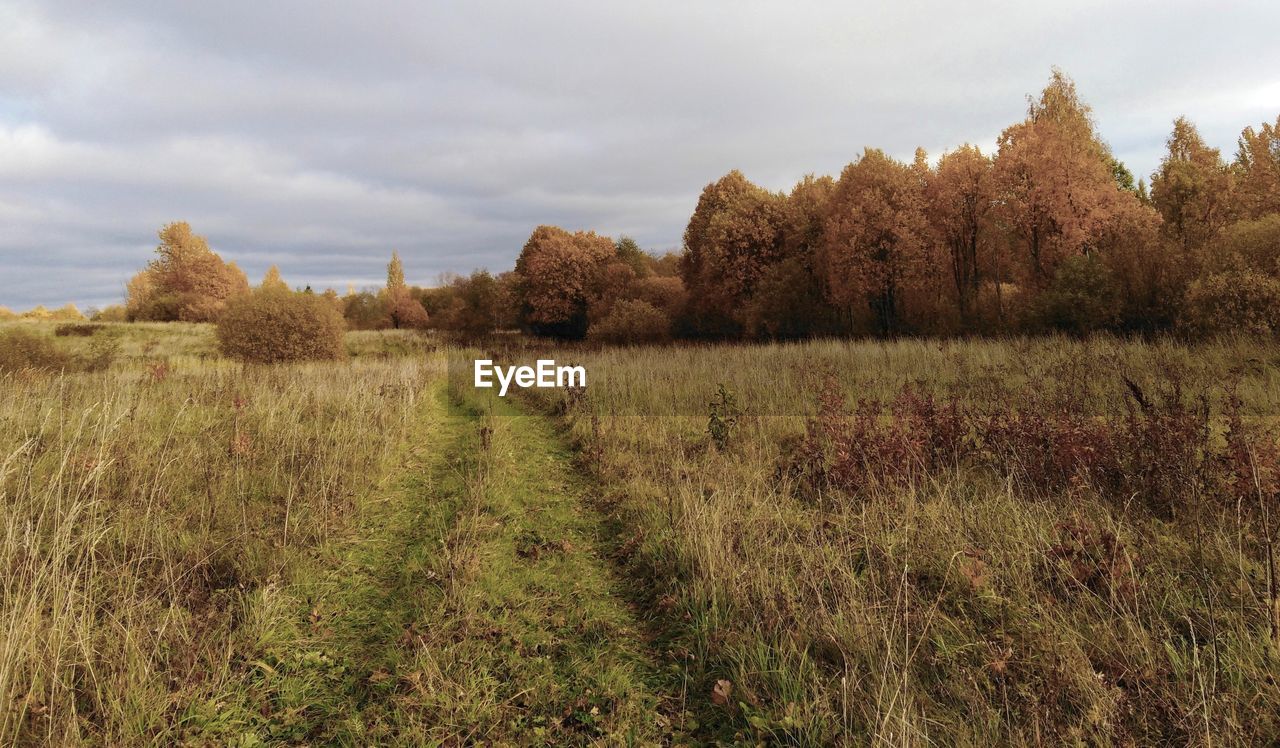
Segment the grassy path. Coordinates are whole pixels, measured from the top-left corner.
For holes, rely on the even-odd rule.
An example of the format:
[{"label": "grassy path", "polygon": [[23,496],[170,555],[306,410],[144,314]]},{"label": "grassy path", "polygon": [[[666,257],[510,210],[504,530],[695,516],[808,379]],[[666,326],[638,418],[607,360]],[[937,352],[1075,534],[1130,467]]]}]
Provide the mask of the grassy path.
[{"label": "grassy path", "polygon": [[583,503],[587,486],[573,470],[570,454],[547,418],[522,415],[510,404],[494,400],[486,413],[447,408],[443,387],[423,404],[422,427],[400,471],[391,479],[360,533],[280,598],[305,609],[265,636],[242,693],[191,718],[204,729],[191,734],[196,739],[235,734],[242,745],[263,743],[445,745],[471,744],[566,745],[652,745],[672,741],[680,677],[658,667],[604,555],[600,518]]}]

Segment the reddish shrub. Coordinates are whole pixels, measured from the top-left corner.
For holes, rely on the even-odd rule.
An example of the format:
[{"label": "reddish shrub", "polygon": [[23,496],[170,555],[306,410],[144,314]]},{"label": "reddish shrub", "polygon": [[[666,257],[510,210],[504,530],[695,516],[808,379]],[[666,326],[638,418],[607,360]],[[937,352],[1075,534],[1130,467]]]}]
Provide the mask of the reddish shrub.
[{"label": "reddish shrub", "polygon": [[389,315],[391,319],[393,327],[397,329],[414,329],[419,330],[426,329],[429,323],[428,313],[418,300],[406,294],[401,294],[394,298],[390,305]]},{"label": "reddish shrub", "polygon": [[806,434],[790,457],[790,471],[811,488],[834,489],[856,495],[875,485],[900,485],[964,460],[1013,477],[1031,496],[1084,490],[1128,504],[1134,501],[1155,514],[1169,517],[1186,513],[1197,501],[1212,500],[1270,506],[1280,494],[1280,446],[1256,429],[1249,428],[1239,414],[1239,401],[1229,397],[1226,409],[1226,450],[1213,439],[1208,398],[1185,398],[1176,380],[1153,398],[1128,379],[1123,380],[1130,396],[1124,414],[1090,415],[1078,399],[1034,396],[1020,407],[1000,405],[981,413],[965,408],[953,397],[942,399],[909,385],[887,404],[864,400],[850,413],[833,377],[826,377],[818,393],[818,411],[807,425]]},{"label": "reddish shrub", "polygon": [[954,463],[962,453],[968,428],[959,403],[952,399],[940,403],[930,394],[911,386],[905,387],[887,407],[875,401],[862,400],[851,414],[833,376],[826,376],[819,391],[818,412],[807,426],[806,434],[793,458],[792,467],[812,488],[837,488],[855,494],[875,485],[902,485],[923,474]]},{"label": "reddish shrub", "polygon": [[1113,597],[1129,603],[1136,602],[1137,592],[1135,573],[1136,560],[1115,534],[1088,521],[1084,519],[1056,524],[1059,541],[1046,551],[1050,576],[1065,593],[1074,588],[1083,588],[1105,597]]}]

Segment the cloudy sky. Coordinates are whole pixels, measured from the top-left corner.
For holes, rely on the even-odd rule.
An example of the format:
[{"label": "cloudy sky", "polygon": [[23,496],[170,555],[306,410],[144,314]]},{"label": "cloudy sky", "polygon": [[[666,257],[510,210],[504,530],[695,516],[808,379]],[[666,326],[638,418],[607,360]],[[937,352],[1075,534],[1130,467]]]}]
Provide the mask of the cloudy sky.
[{"label": "cloudy sky", "polygon": [[701,187],[733,167],[772,189],[785,189],[805,173],[835,173],[869,144],[908,159],[918,144],[935,154],[966,141],[989,147],[1003,127],[1017,120],[1056,64],[1073,76],[1116,154],[1139,176],[1155,169],[1173,117],[1189,115],[1211,143],[1232,154],[1240,129],[1280,115],[1280,5],[1275,3],[1121,2],[725,2],[329,2],[32,2],[0,0],[0,306],[99,305],[119,300],[125,280],[149,259],[161,224],[185,219],[256,281],[270,263],[279,264],[287,282],[318,287],[377,284],[392,248],[401,251],[411,283],[430,284],[443,272],[509,268],[531,229],[540,222],[634,236],[647,249],[675,249]]}]

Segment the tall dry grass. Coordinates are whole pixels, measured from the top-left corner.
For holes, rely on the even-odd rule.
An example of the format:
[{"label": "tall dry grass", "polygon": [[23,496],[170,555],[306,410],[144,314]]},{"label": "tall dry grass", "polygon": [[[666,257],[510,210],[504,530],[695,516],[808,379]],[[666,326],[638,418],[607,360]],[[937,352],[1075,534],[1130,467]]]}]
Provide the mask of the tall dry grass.
[{"label": "tall dry grass", "polygon": [[[1077,458],[1120,444],[1119,435],[1137,434],[1125,459],[1104,463],[1138,468],[1143,449],[1176,437],[1191,459],[1228,459],[1227,420],[1245,421],[1257,452],[1273,451],[1280,393],[1277,355],[1265,344],[1229,340],[1190,348],[1174,342],[1037,340],[1031,341],[809,343],[789,346],[699,347],[554,352],[557,361],[583,363],[590,373],[587,394],[542,393],[567,421],[620,520],[622,557],[633,572],[653,582],[653,609],[684,634],[706,669],[702,689],[721,678],[734,683],[725,718],[763,739],[799,745],[858,744],[1268,744],[1280,738],[1277,643],[1272,630],[1275,583],[1268,559],[1275,523],[1265,515],[1277,497],[1204,481],[1204,492],[1173,490],[1150,475],[1115,481],[1032,479],[1027,467],[1045,463],[1034,438],[983,444],[981,432],[957,434],[972,450],[905,470],[895,459],[919,459],[916,441],[929,444],[924,422],[898,423],[892,440],[877,444],[901,413],[889,406],[905,388],[1008,419],[1068,413],[1047,443],[1079,440]],[[870,424],[835,446],[854,450],[861,468],[820,486],[805,475],[821,458],[803,449],[821,409],[821,383],[829,375],[849,407],[838,428],[850,429],[859,399],[881,405]],[[1208,428],[1165,433],[1155,419],[1124,428],[1135,400],[1126,377],[1150,398],[1177,383],[1189,413],[1205,398]],[[709,408],[722,382],[742,411],[723,451],[708,435]],[[1178,506],[1147,500],[1156,486]],[[1095,424],[1111,441],[1090,443]]]},{"label": "tall dry grass", "polygon": [[288,582],[292,564],[345,529],[360,506],[360,496],[376,481],[400,448],[422,388],[443,374],[431,360],[405,358],[248,369],[200,356],[209,334],[201,327],[191,341],[167,328],[148,326],[136,334],[130,326],[124,348],[135,353],[104,373],[64,375],[26,372],[0,378],[0,629],[0,744],[125,744],[173,742],[180,733],[188,705],[221,694],[260,634],[271,627],[270,591]]}]

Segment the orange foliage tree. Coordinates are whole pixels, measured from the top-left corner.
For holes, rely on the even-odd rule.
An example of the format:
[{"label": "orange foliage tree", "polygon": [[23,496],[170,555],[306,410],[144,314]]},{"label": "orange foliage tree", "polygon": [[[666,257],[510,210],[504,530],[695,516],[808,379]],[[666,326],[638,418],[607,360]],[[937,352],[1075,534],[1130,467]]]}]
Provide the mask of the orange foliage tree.
[{"label": "orange foliage tree", "polygon": [[288,291],[289,287],[282,279],[278,266],[272,265],[267,270],[258,288],[264,290]]},{"label": "orange foliage tree", "polygon": [[578,339],[585,335],[588,325],[588,310],[598,291],[605,265],[617,256],[615,245],[609,238],[590,232],[570,233],[558,227],[544,225],[536,228],[524,246],[516,262],[516,295],[522,324],[536,333]]},{"label": "orange foliage tree", "polygon": [[900,332],[903,292],[923,286],[928,281],[929,257],[928,225],[924,211],[923,189],[916,170],[889,157],[880,150],[867,148],[862,158],[844,169],[831,197],[821,255],[821,264],[830,298],[835,305],[853,310],[863,304],[868,304],[877,334],[888,335]]},{"label": "orange foliage tree", "polygon": [[738,334],[742,326],[740,312],[765,267],[782,258],[782,228],[785,218],[783,198],[749,182],[741,172],[735,170],[705,187],[684,233],[685,253],[681,260],[681,274],[690,295],[690,315],[695,333],[714,336]]},{"label": "orange foliage tree", "polygon": [[957,306],[962,325],[968,327],[971,322],[975,304],[985,271],[992,269],[994,252],[998,243],[995,233],[994,212],[995,203],[991,159],[974,146],[966,145],[942,155],[935,170],[926,177],[927,214],[935,236],[946,252]]},{"label": "orange foliage tree", "polygon": [[405,281],[403,265],[398,253],[394,251],[387,267],[387,280],[382,299],[391,328],[400,329],[425,329],[429,323],[428,313],[419,300],[412,295]]},{"label": "orange foliage tree", "polygon": [[1006,129],[999,138],[994,173],[1000,217],[1023,263],[1027,281],[1038,288],[1048,284],[1062,259],[1097,249],[1097,241],[1126,200],[1137,202],[1135,194],[1119,189],[1113,170],[1114,162],[1108,149],[1096,136],[1090,108],[1079,99],[1074,83],[1057,69],[1039,99],[1030,102],[1027,119]]}]

